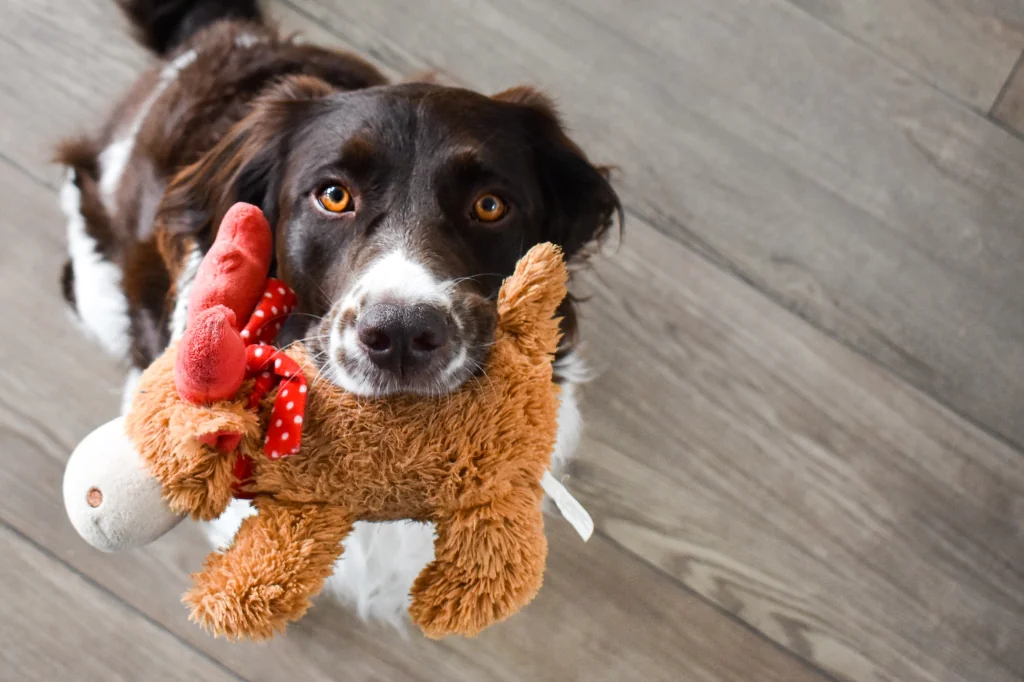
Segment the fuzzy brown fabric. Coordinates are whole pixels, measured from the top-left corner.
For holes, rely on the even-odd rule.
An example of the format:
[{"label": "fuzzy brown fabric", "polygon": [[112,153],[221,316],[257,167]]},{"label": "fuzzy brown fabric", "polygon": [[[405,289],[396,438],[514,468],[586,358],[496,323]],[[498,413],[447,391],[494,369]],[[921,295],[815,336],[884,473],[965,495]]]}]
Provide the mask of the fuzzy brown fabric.
[{"label": "fuzzy brown fabric", "polygon": [[233,638],[268,638],[302,615],[331,572],[354,521],[411,519],[436,523],[435,559],[413,583],[410,614],[427,636],[472,635],[521,609],[541,587],[547,549],[543,526],[540,481],[548,466],[556,435],[558,403],[551,362],[559,337],[556,309],[565,296],[566,272],[558,247],[544,243],[529,250],[499,294],[497,336],[484,374],[451,395],[434,398],[399,396],[380,399],[357,398],[322,380],[314,382],[315,369],[300,346],[286,351],[304,366],[310,385],[300,453],[274,461],[262,455],[263,436],[274,394],[265,398],[258,416],[242,408],[250,387],[246,385],[237,399],[198,407],[179,398],[173,383],[174,347],[145,371],[127,421],[127,432],[163,486],[165,497],[174,509],[200,519],[216,518],[231,500],[233,454],[224,454],[198,442],[198,436],[232,429],[245,434],[240,447],[256,461],[249,492],[259,513],[244,522],[229,549],[211,554],[184,600],[192,609],[192,618],[211,632]]}]

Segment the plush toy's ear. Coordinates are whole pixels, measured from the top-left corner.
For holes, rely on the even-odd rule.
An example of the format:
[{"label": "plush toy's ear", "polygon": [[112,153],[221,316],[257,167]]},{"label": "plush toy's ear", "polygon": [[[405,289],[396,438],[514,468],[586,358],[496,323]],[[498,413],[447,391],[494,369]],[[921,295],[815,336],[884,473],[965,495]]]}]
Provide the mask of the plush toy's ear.
[{"label": "plush toy's ear", "polygon": [[218,305],[202,312],[188,327],[177,348],[174,376],[176,389],[183,399],[196,404],[204,404],[233,398],[242,386],[245,377],[246,359],[245,343],[235,326],[234,314],[226,307]]},{"label": "plush toy's ear", "polygon": [[550,243],[542,243],[533,247],[518,261],[514,274],[503,282],[498,299],[498,330],[514,337],[522,350],[533,357],[549,356],[555,352],[560,336],[556,311],[565,297],[568,275],[561,249]]}]

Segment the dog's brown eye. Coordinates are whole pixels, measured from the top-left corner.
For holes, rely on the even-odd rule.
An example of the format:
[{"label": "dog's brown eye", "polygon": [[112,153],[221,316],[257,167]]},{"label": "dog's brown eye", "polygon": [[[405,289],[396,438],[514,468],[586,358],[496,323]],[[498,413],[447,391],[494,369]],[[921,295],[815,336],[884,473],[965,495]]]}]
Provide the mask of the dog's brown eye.
[{"label": "dog's brown eye", "polygon": [[318,201],[321,207],[330,212],[335,213],[340,213],[351,209],[352,199],[348,190],[338,185],[332,185],[322,190],[318,197]]},{"label": "dog's brown eye", "polygon": [[475,202],[473,206],[474,217],[483,222],[493,222],[499,219],[506,213],[507,209],[505,202],[499,197],[493,194],[483,194]]}]

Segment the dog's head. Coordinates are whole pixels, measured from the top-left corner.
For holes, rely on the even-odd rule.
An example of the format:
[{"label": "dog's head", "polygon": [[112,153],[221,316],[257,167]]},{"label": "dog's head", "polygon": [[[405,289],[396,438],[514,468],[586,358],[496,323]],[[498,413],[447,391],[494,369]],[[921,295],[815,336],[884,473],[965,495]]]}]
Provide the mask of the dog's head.
[{"label": "dog's head", "polygon": [[[303,334],[328,376],[344,389],[366,395],[408,392],[435,394],[452,391],[480,369],[493,335],[496,295],[502,279],[512,273],[517,259],[538,242],[555,241],[570,259],[609,228],[621,208],[604,172],[591,164],[564,132],[548,100],[531,89],[519,88],[488,97],[470,91],[434,85],[409,84],[338,93],[317,78],[297,77],[284,82],[254,104],[251,113],[197,163],[180,172],[167,190],[157,219],[169,229],[186,229],[205,240],[232,202],[245,201],[262,206],[275,230],[277,274],[298,292]],[[568,332],[575,325],[570,301],[562,305]]]}]

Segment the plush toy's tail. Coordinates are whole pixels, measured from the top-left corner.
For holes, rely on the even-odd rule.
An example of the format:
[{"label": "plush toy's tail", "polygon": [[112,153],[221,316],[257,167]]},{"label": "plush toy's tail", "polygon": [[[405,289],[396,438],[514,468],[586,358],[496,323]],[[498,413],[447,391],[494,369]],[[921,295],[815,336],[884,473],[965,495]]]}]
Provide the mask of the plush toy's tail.
[{"label": "plush toy's tail", "polygon": [[514,337],[524,352],[534,357],[545,359],[556,350],[560,335],[558,320],[555,316],[558,307],[567,294],[566,288],[568,276],[561,249],[550,243],[542,243],[531,248],[518,262],[514,274],[503,282],[498,299],[499,330]]}]

